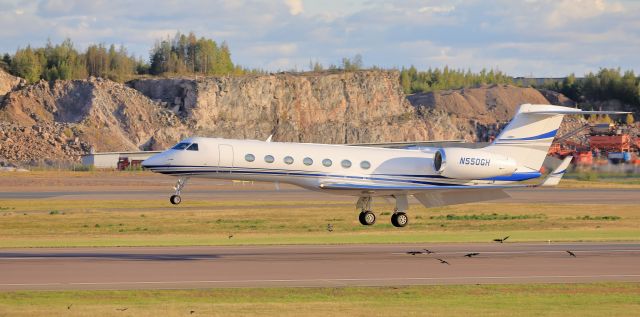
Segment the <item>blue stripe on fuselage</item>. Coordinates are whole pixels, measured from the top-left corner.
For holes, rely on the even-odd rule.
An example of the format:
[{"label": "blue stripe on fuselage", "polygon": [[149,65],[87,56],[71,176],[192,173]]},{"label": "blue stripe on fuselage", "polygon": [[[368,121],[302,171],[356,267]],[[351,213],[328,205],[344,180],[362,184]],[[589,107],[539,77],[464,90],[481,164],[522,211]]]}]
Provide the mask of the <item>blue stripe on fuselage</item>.
[{"label": "blue stripe on fuselage", "polygon": [[541,172],[524,172],[520,173],[515,173],[509,176],[501,176],[489,178],[482,179],[482,180],[501,181],[522,181],[537,178],[541,176]]},{"label": "blue stripe on fuselage", "polygon": [[[155,166],[145,166],[152,171],[169,175],[183,175],[204,174],[220,172],[224,173],[227,172],[241,174],[246,174],[291,176],[314,177],[321,177],[342,178],[360,180],[370,180],[379,181],[400,182],[427,185],[434,185],[439,186],[443,185],[452,186],[464,186],[466,185],[452,183],[417,180],[402,179],[396,178],[389,178],[365,176],[357,176],[334,174],[328,174],[315,172],[295,171],[285,171],[257,169],[242,169],[234,167],[219,167],[215,168],[206,166],[185,166],[163,165],[159,165]],[[178,170],[181,168],[197,168],[199,169],[182,170]],[[163,169],[172,169],[170,170],[161,170]]]}]

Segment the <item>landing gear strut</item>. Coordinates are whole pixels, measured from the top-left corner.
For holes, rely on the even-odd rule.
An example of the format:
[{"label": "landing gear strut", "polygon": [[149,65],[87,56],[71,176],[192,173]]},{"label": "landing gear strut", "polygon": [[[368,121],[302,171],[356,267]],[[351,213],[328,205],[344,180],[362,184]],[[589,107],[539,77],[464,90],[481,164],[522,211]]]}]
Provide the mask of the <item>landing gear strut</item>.
[{"label": "landing gear strut", "polygon": [[180,204],[181,200],[180,193],[181,195],[181,191],[187,183],[185,182],[189,179],[186,177],[180,177],[177,182],[174,188],[175,190],[175,194],[170,197],[170,202],[174,205]]},{"label": "landing gear strut", "polygon": [[371,211],[371,207],[372,197],[360,197],[357,203],[357,206],[361,211],[359,215],[359,222],[363,225],[369,226],[374,224],[376,220],[376,215]]},{"label": "landing gear strut", "polygon": [[[398,227],[405,227],[408,223],[408,217],[405,211],[409,208],[407,195],[394,195],[392,196],[396,201],[396,206],[393,214],[391,217],[391,222],[393,226]],[[357,203],[357,208],[361,210],[359,217],[359,222],[363,225],[369,226],[374,224],[376,220],[376,215],[371,211],[372,197],[368,196],[363,196],[365,197],[360,197]]]},{"label": "landing gear strut", "polygon": [[398,227],[405,227],[408,223],[408,217],[405,211],[408,210],[409,205],[408,203],[408,199],[407,195],[391,195],[396,201],[396,206],[393,214],[391,217],[391,222],[393,226]]}]

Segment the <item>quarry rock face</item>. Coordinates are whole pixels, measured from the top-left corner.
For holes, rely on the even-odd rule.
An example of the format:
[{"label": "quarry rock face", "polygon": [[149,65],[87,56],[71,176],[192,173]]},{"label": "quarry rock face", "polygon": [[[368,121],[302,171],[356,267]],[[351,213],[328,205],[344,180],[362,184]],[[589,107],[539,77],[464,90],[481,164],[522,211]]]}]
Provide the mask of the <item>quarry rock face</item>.
[{"label": "quarry rock face", "polygon": [[273,134],[273,141],[332,143],[336,144],[426,140],[461,139],[467,141],[488,141],[513,115],[518,105],[524,103],[549,103],[547,99],[536,89],[499,85],[405,96],[401,88],[398,71],[358,71],[354,72],[336,72],[235,76],[198,78],[138,79],[125,85],[98,78],[68,81],[41,82],[8,92],[0,106],[0,158],[20,164],[52,164],[56,162],[77,162],[80,155],[92,149],[100,151],[162,150],[189,136],[196,136],[263,140]]},{"label": "quarry rock face", "polygon": [[[174,134],[180,137],[180,131],[175,126],[177,119],[171,112],[165,110],[138,92],[121,84],[97,78],[91,78],[86,80],[62,81],[48,82],[42,81],[6,95],[5,99],[0,108],[0,145],[0,156],[10,161],[26,164],[49,164],[53,162],[71,162],[79,160],[79,155],[86,153],[92,148],[97,151],[129,151],[144,148],[164,147],[174,141]],[[166,135],[171,135],[171,140],[166,139]],[[10,142],[13,146],[3,146]]]},{"label": "quarry rock face", "polygon": [[10,92],[18,89],[26,85],[26,80],[18,77],[13,76],[4,71],[5,70],[0,69],[0,103],[2,103],[5,95]]},{"label": "quarry rock face", "polygon": [[[470,142],[480,142],[489,141],[496,136],[515,114],[519,105],[527,103],[534,104],[554,104],[538,90],[533,88],[525,88],[508,85],[487,85],[475,88],[468,88],[410,95],[406,99],[422,113],[426,121],[430,121],[435,118],[442,121],[449,121],[448,125],[437,125],[431,128],[439,132],[441,136],[464,140]],[[548,97],[552,97],[556,100],[569,100],[562,95],[551,91],[547,91]],[[446,128],[441,131],[440,126]]]},{"label": "quarry rock face", "polygon": [[265,139],[272,134],[275,141],[301,142],[348,143],[387,141],[397,141],[409,139],[423,139],[427,134],[421,121],[415,114],[415,109],[407,101],[400,87],[397,72],[362,72],[307,74],[280,74],[276,75],[210,78],[196,80],[168,79],[137,80],[128,84],[154,100],[160,101],[184,120],[195,135],[215,137],[258,139]]}]

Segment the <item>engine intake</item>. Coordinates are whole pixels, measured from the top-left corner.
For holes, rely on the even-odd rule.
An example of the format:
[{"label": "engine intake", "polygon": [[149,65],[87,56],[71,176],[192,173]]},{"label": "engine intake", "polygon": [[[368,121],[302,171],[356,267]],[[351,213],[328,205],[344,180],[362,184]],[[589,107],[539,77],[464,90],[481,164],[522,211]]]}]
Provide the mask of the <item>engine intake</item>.
[{"label": "engine intake", "polygon": [[512,175],[515,171],[517,167],[515,161],[508,157],[477,149],[456,148],[437,149],[433,159],[433,168],[435,172],[447,178],[466,179],[470,180]]}]

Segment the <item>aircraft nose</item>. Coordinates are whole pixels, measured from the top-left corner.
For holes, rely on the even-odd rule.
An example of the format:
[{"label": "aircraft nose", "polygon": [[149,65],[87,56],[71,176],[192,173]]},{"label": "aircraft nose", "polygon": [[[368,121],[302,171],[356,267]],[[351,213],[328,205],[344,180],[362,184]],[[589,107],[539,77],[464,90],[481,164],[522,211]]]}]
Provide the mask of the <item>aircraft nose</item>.
[{"label": "aircraft nose", "polygon": [[162,164],[161,162],[163,154],[164,153],[158,153],[160,154],[156,154],[148,158],[141,163],[142,167],[146,168],[150,168]]}]

